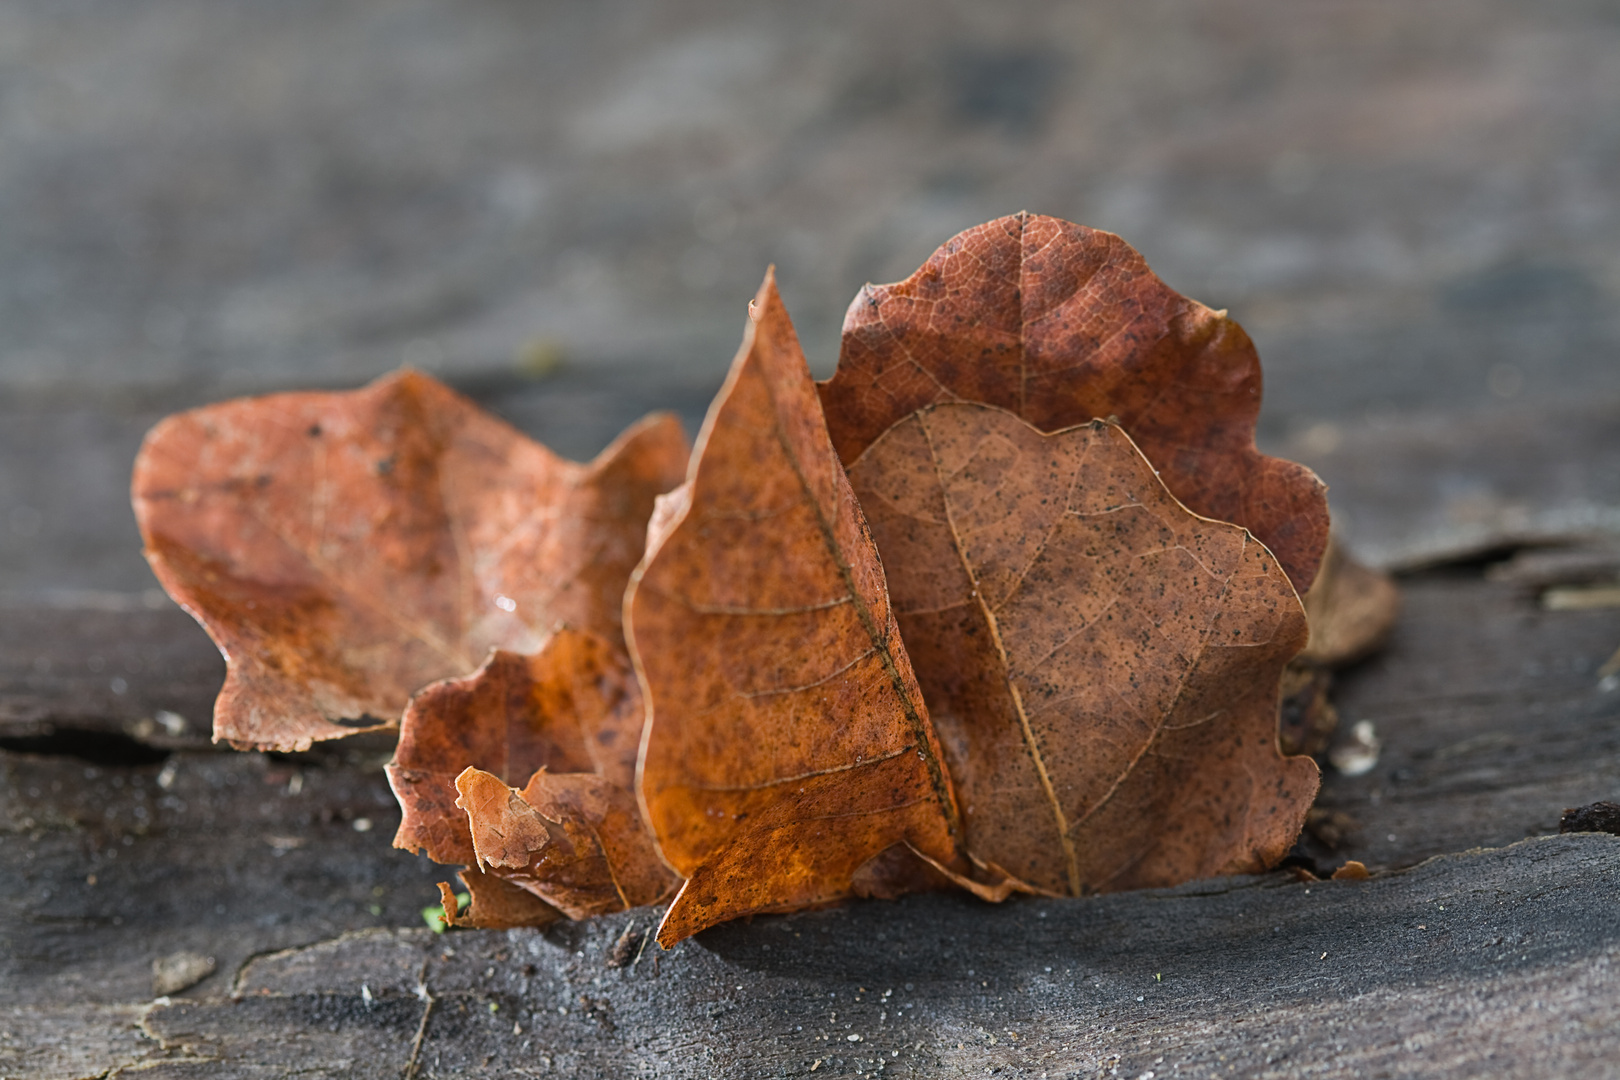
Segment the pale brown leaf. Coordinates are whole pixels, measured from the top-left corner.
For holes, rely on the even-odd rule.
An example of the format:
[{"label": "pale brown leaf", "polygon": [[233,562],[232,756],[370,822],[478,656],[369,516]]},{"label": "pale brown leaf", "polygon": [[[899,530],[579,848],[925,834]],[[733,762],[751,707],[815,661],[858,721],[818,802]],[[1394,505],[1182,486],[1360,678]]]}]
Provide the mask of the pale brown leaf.
[{"label": "pale brown leaf", "polygon": [[1042,889],[1070,894],[1168,884],[1210,875],[1258,870],[1277,862],[1292,843],[1317,788],[1317,767],[1307,758],[1283,758],[1277,746],[1278,676],[1306,639],[1301,602],[1271,554],[1239,527],[1200,518],[1176,502],[1120,427],[1102,421],[1045,435],[1008,411],[972,403],[928,407],[892,427],[855,462],[849,474],[888,570],[895,612],[961,799],[968,854]]}]

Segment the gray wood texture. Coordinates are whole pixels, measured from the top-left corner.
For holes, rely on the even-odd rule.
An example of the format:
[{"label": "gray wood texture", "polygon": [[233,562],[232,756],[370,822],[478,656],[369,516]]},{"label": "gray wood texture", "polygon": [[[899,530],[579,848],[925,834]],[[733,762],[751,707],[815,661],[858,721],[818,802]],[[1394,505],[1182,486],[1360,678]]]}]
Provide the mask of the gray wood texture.
[{"label": "gray wood texture", "polygon": [[[711,931],[665,955],[652,944],[630,971],[605,966],[620,935],[651,928],[656,911],[539,931],[429,933],[418,915],[446,870],[386,847],[399,816],[380,773],[387,739],[354,739],[302,755],[233,754],[206,747],[200,710],[219,679],[219,663],[201,632],[178,611],[37,610],[6,622],[0,764],[0,864],[12,885],[0,898],[0,1076],[98,1076],[123,1067],[179,1076],[400,1075],[420,1028],[420,1075],[789,1075],[828,1074],[1000,1075],[1604,1075],[1614,1068],[1620,985],[1612,976],[1620,900],[1620,838],[1554,835],[1564,808],[1620,795],[1620,688],[1597,672],[1620,638],[1620,609],[1544,611],[1535,590],[1473,562],[1405,576],[1403,619],[1387,649],[1338,680],[1341,726],[1370,721],[1384,745],[1376,768],[1355,778],[1328,769],[1318,806],[1337,814],[1343,836],[1334,848],[1307,834],[1299,854],[1324,871],[1355,857],[1376,871],[1370,882],[1303,882],[1290,873],[1064,903],[922,897],[756,921]],[[214,959],[214,974],[153,1005],[153,962],[181,952]],[[175,732],[142,712],[190,714]]]},{"label": "gray wood texture", "polygon": [[[1539,594],[1620,536],[1620,133],[1615,120],[1620,10],[1607,0],[1296,5],[1273,0],[1062,4],[605,2],[22,0],[0,8],[0,881],[0,1078],[398,1076],[1620,1077],[1620,837],[1556,834],[1565,807],[1620,798],[1620,679],[1599,674],[1620,643],[1620,609],[1546,610]],[[736,345],[746,300],[771,261],[818,373],[830,370],[842,309],[863,281],[901,278],[957,229],[1025,207],[1121,232],[1172,285],[1239,318],[1267,361],[1263,444],[1318,468],[1351,551],[1403,572],[1404,616],[1386,650],[1336,679],[1341,734],[1370,722],[1382,751],[1366,774],[1326,773],[1317,816],[1292,861],[1324,871],[1356,858],[1374,870],[1368,881],[1307,881],[1295,870],[1066,903],[921,896],[733,924],[616,968],[607,962],[655,924],[652,910],[540,931],[430,933],[421,915],[447,871],[387,846],[399,815],[380,772],[388,741],[370,736],[298,755],[235,754],[207,740],[222,661],[197,626],[153,588],[126,503],[129,467],[143,432],[165,413],[240,393],[354,385],[406,361],[433,371],[562,453],[586,458],[644,411],[674,408],[693,431]],[[1569,546],[1570,560],[1500,561],[1545,543]]]}]

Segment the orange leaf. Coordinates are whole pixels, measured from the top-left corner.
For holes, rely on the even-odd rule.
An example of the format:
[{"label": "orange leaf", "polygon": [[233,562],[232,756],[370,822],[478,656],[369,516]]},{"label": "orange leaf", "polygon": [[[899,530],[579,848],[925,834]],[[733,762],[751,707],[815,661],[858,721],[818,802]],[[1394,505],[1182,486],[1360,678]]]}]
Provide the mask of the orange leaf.
[{"label": "orange leaf", "polygon": [[1122,429],[1102,421],[1045,435],[1010,412],[979,404],[947,404],[914,413],[873,442],[848,474],[888,569],[895,611],[961,800],[968,854],[977,862],[995,864],[1039,888],[1071,894],[1169,884],[1201,876],[1261,870],[1285,855],[1317,790],[1317,768],[1308,757],[1282,758],[1277,743],[1279,675],[1308,634],[1300,601],[1270,553],[1239,527],[1196,517],[1172,497]]},{"label": "orange leaf", "polygon": [[562,621],[617,639],[623,586],[644,545],[645,524],[656,495],[679,482],[687,454],[677,420],[663,414],[635,425],[588,466],[563,460],[423,374],[403,371],[354,392],[283,394],[210,406],[169,418],[150,431],[134,468],[133,498],[149,561],[167,591],[198,618],[228,658],[228,676],[215,707],[215,739],[282,751],[394,723],[412,691],[436,679],[472,671],[493,646],[533,652]]},{"label": "orange leaf", "polygon": [[[800,908],[853,895],[874,875],[862,867],[902,843],[945,865],[957,862],[954,803],[931,728],[889,605],[881,566],[849,484],[829,443],[813,383],[772,276],[768,275],[752,307],[741,350],[703,425],[685,489],[665,499],[649,531],[649,549],[626,598],[626,629],[650,711],[640,767],[643,804],[667,861],[689,879],[660,926],[659,941],[666,946],[715,923],[751,912]],[[891,855],[874,876],[888,880]]]},{"label": "orange leaf", "polygon": [[573,920],[656,902],[670,892],[676,880],[658,858],[632,793],[594,774],[536,772],[520,793],[492,774],[469,766],[457,779],[458,803],[467,813],[478,868],[534,894]]},{"label": "orange leaf", "polygon": [[434,683],[413,697],[404,713],[398,746],[386,773],[404,812],[394,846],[426,853],[437,862],[471,864],[476,860],[465,815],[457,806],[456,778],[469,766],[485,771],[505,782],[523,782],[541,768],[556,773],[593,773],[628,792],[632,791],[643,716],[640,691],[626,656],[595,634],[564,627],[534,657],[496,650],[474,675]]},{"label": "orange leaf", "polygon": [[1048,217],[1020,213],[964,231],[941,247],[915,275],[900,284],[865,287],[846,315],[838,371],[819,387],[834,445],[847,466],[892,425],[923,405],[963,399],[1008,409],[1046,432],[1104,417],[1116,417],[1152,462],[1173,494],[1200,515],[1245,526],[1271,549],[1301,593],[1314,578],[1329,533],[1325,488],[1308,468],[1257,453],[1252,437],[1261,402],[1261,372],[1252,342],[1235,322],[1169,289],[1150,271],[1141,255],[1116,236]]},{"label": "orange leaf", "polygon": [[454,915],[449,914],[456,910],[456,899],[450,885],[442,882],[438,884],[445,921],[448,925],[495,929],[545,926],[561,918],[561,913],[543,900],[517,885],[497,876],[469,867],[458,872],[458,876],[469,893],[470,902],[466,910]]}]

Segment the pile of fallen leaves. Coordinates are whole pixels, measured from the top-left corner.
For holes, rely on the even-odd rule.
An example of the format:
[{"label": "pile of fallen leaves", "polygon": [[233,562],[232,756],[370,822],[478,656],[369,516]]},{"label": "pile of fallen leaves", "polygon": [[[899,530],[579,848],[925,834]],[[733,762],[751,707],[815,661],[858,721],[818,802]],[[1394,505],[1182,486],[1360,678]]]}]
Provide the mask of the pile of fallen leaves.
[{"label": "pile of fallen leaves", "polygon": [[1302,594],[1316,575],[1329,534],[1324,487],[1307,468],[1259,454],[1252,441],[1262,385],[1257,354],[1237,323],[1168,289],[1118,237],[1050,218],[1017,214],[955,236],[906,282],[863,290],[848,312],[837,374],[816,385],[770,275],[750,308],[742,346],[690,452],[672,416],[643,419],[588,465],[566,462],[421,373],[399,372],[356,392],[284,394],[211,406],[169,418],[150,433],[136,464],[132,493],[149,560],[166,590],[201,621],[230,663],[215,712],[215,739],[278,751],[397,723],[400,743],[387,772],[405,813],[394,844],[464,867],[472,925],[507,926],[586,916],[674,898],[658,934],[665,945],[735,916],[955,885],[995,900],[1015,891],[1072,896],[1268,868],[1293,844],[1319,784],[1315,762],[1278,749],[1279,676],[1308,640]]}]

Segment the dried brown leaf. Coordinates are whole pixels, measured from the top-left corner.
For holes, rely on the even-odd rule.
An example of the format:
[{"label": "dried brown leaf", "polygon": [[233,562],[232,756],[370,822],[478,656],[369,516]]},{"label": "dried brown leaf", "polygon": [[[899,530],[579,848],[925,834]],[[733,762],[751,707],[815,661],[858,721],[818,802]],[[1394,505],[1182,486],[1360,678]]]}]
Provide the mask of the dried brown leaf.
[{"label": "dried brown leaf", "polygon": [[1302,598],[1310,626],[1309,643],[1298,659],[1301,663],[1330,668],[1346,666],[1378,650],[1392,633],[1400,612],[1401,600],[1399,589],[1390,575],[1355,561],[1340,545],[1330,540],[1316,581]]},{"label": "dried brown leaf", "polygon": [[469,821],[477,868],[529,891],[573,920],[656,902],[674,889],[675,878],[659,859],[631,792],[595,775],[579,773],[555,774],[541,769],[520,792],[492,774],[469,766],[455,781]]},{"label": "dried brown leaf", "polygon": [[469,893],[470,901],[465,910],[452,915],[456,908],[456,901],[452,887],[442,882],[438,885],[445,922],[449,925],[485,929],[505,929],[517,927],[542,927],[562,918],[562,913],[532,893],[497,876],[469,867],[458,872],[457,876]]},{"label": "dried brown leaf", "polygon": [[968,854],[1045,890],[1072,894],[1168,884],[1202,876],[1259,870],[1279,860],[1294,840],[1317,788],[1317,767],[1307,758],[1283,758],[1277,746],[1278,676],[1307,636],[1301,603],[1271,554],[1239,527],[1197,517],[1173,498],[1120,427],[1102,421],[1045,435],[1010,412],[975,403],[926,407],[892,427],[853,464],[849,474],[887,568],[896,615],[961,800]]},{"label": "dried brown leaf", "polygon": [[853,895],[870,877],[892,886],[896,874],[861,869],[896,845],[906,845],[943,864],[955,864],[954,804],[936,742],[893,617],[882,571],[863,518],[827,436],[813,382],[770,275],[753,305],[741,350],[699,436],[686,489],[664,500],[626,601],[626,627],[650,712],[640,766],[644,805],[666,859],[688,880],[658,931],[666,946],[710,925],[751,912],[800,908]]},{"label": "dried brown leaf", "polygon": [[472,676],[435,683],[413,697],[405,712],[395,757],[386,772],[402,808],[402,819],[394,846],[426,853],[438,862],[472,864],[476,858],[465,815],[457,806],[456,776],[473,766],[511,784],[523,784],[537,771],[596,774],[627,791],[632,791],[643,716],[639,687],[627,657],[598,635],[566,627],[555,633],[539,653],[529,657],[497,649]]},{"label": "dried brown leaf", "polygon": [[1252,437],[1261,402],[1261,371],[1252,342],[1236,322],[1174,292],[1152,273],[1139,253],[1113,235],[1048,217],[1020,213],[969,229],[944,244],[913,277],[897,284],[865,287],[848,310],[838,371],[820,390],[834,446],[847,466],[891,426],[924,405],[961,400],[1000,406],[1047,432],[1111,416],[1127,430],[1179,500],[1202,516],[1243,525],[1269,547],[1301,592],[1312,582],[1329,532],[1325,488],[1308,468],[1257,453]]},{"label": "dried brown leaf", "polygon": [[654,497],[680,481],[687,451],[677,421],[668,415],[648,417],[587,465],[565,461],[423,374],[402,371],[354,392],[282,394],[209,406],[166,419],[149,433],[135,465],[132,494],[149,561],[166,590],[201,621],[229,660],[227,680],[215,706],[215,739],[282,751],[395,722],[411,693],[428,682],[475,669],[492,646],[533,652],[561,622],[618,638],[623,585],[641,552]]}]

